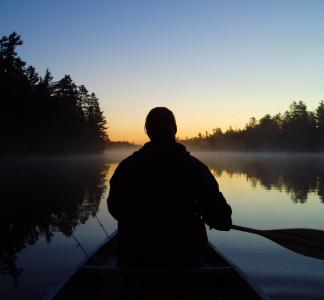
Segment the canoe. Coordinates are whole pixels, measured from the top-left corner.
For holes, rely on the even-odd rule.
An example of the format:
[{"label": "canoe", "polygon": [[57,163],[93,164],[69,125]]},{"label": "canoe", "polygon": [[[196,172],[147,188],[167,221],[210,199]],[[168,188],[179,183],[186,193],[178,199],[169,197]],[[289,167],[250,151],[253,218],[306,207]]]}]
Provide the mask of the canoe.
[{"label": "canoe", "polygon": [[143,299],[228,299],[269,299],[241,270],[225,257],[210,243],[204,256],[200,260],[198,266],[164,267],[120,267],[117,263],[118,236],[117,231],[108,237],[67,281],[47,295],[46,299],[60,300],[65,299]]}]

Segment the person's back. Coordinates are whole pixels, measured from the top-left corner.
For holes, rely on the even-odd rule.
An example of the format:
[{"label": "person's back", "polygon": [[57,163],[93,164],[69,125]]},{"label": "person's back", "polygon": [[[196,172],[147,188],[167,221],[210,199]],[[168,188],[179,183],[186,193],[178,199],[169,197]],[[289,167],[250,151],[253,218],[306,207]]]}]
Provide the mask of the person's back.
[{"label": "person's back", "polygon": [[[153,122],[161,116],[166,119],[166,124],[173,124],[172,120],[173,114],[165,108],[155,108],[149,113],[146,124],[146,128],[151,141],[138,151],[120,163],[112,178],[108,203],[109,211],[118,221],[120,252],[121,259],[129,263],[135,259],[142,264],[163,265],[185,264],[194,263],[207,245],[207,237],[204,222],[211,226],[224,230],[229,230],[231,223],[231,210],[222,196],[218,189],[218,184],[206,166],[189,154],[184,146],[175,142],[176,125],[163,132],[154,128],[159,134],[157,139],[150,127],[150,115],[153,111]],[[166,128],[164,121],[158,120],[158,127]],[[157,118],[154,114],[159,114]]]}]

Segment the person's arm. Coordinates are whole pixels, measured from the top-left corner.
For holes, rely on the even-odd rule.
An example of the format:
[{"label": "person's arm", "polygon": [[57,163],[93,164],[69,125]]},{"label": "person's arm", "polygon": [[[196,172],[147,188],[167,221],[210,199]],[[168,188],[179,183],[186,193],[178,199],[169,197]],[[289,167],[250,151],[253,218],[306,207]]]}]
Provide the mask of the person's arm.
[{"label": "person's arm", "polygon": [[123,198],[123,193],[122,182],[123,164],[121,163],[116,169],[110,181],[110,188],[109,195],[107,201],[108,210],[113,217],[117,220],[119,219],[120,215],[120,208],[122,204],[121,202]]},{"label": "person's arm", "polygon": [[109,195],[107,201],[108,210],[111,215],[117,220],[118,220],[118,194],[117,192],[118,188],[116,187],[112,178],[110,181],[110,188]]},{"label": "person's arm", "polygon": [[231,208],[227,203],[223,195],[219,190],[218,184],[216,180],[207,167],[204,164],[201,170],[201,186],[199,190],[198,207],[202,217],[203,221],[209,226],[216,229],[220,230],[227,231],[231,229],[232,221],[231,216],[232,212]]}]

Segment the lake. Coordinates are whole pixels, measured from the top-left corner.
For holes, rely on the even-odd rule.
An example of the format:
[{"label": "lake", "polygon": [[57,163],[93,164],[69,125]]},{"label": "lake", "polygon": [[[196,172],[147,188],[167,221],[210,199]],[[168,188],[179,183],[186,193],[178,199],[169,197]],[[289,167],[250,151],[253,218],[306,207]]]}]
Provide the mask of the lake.
[{"label": "lake", "polygon": [[[76,269],[106,236],[116,229],[116,222],[108,213],[106,200],[109,192],[109,181],[119,162],[126,154],[108,153],[102,156],[13,159],[0,159],[1,210],[0,215],[1,232],[0,257],[0,299],[40,299],[52,288],[57,285]],[[221,190],[233,210],[233,224],[260,229],[303,228],[324,229],[324,154],[216,153],[200,153],[193,154],[206,163],[217,180]],[[291,251],[265,238],[252,234],[235,231],[225,232],[208,230],[209,240],[227,257],[237,265],[267,294],[274,299],[324,299],[324,261],[301,255]]]}]

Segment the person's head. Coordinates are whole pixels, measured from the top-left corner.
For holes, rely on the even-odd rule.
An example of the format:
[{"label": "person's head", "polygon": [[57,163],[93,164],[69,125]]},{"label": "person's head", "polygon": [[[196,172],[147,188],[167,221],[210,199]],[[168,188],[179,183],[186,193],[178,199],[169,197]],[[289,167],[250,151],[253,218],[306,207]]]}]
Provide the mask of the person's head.
[{"label": "person's head", "polygon": [[176,121],[172,111],[165,107],[155,107],[149,112],[146,118],[145,127],[146,132],[149,137],[151,141],[164,142],[174,142],[177,129]]}]

